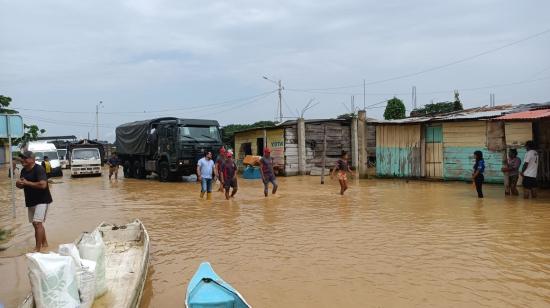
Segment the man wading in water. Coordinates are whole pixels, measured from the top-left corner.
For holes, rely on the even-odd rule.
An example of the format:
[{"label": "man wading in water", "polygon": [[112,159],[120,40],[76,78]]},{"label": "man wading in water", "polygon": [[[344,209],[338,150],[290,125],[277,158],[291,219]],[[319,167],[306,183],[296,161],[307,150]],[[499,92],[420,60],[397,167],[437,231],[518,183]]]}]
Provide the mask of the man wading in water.
[{"label": "man wading in water", "polygon": [[276,194],[278,186],[277,181],[274,174],[273,165],[273,160],[270,156],[270,149],[265,147],[264,152],[264,156],[260,160],[260,171],[264,186],[264,193],[265,197],[268,197],[269,183],[270,181],[273,185],[272,194]]},{"label": "man wading in water", "polygon": [[46,219],[48,207],[52,200],[48,184],[45,169],[35,163],[35,157],[34,152],[26,151],[19,155],[23,168],[21,171],[21,178],[16,183],[17,187],[24,190],[25,200],[26,206],[28,210],[28,217],[34,228],[35,232],[36,248],[34,249],[38,252],[44,247],[48,246],[45,229],[43,225]]},{"label": "man wading in water", "polygon": [[205,156],[198,161],[197,166],[197,173],[198,179],[201,183],[201,191],[200,196],[202,199],[206,191],[207,194],[207,199],[209,200],[211,199],[212,185],[212,177],[214,173],[214,163],[212,160],[212,152],[207,152]]},{"label": "man wading in water", "polygon": [[[230,197],[234,197],[237,192],[238,188],[237,177],[236,178],[237,172],[237,167],[232,158],[233,154],[231,151],[226,151],[226,160],[222,163],[221,170],[221,180],[224,186],[226,199],[229,200]],[[233,189],[231,195],[229,194],[231,186]]]}]

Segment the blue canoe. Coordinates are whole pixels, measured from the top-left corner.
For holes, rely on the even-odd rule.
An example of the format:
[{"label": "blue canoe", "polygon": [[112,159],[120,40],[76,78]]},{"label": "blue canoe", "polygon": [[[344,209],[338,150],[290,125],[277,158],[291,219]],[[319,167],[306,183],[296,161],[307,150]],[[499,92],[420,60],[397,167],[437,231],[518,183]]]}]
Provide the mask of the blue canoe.
[{"label": "blue canoe", "polygon": [[212,307],[221,308],[247,308],[251,307],[238,292],[230,285],[221,279],[213,270],[209,262],[202,262],[188,286],[185,304],[187,308],[208,308]]}]

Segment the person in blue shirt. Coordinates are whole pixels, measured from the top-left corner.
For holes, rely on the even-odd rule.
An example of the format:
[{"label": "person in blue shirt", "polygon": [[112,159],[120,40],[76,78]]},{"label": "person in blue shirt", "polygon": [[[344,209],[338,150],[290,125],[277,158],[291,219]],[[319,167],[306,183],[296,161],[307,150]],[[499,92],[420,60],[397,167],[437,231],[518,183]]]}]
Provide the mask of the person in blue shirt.
[{"label": "person in blue shirt", "polygon": [[483,198],[482,185],[484,180],[485,162],[484,164],[483,153],[479,150],[474,152],[475,159],[475,163],[473,167],[472,179],[475,184],[476,189],[478,196],[478,198]]},{"label": "person in blue shirt", "polygon": [[201,190],[200,197],[203,198],[204,194],[207,193],[207,199],[211,199],[212,186],[212,182],[214,171],[214,163],[212,159],[212,152],[207,152],[205,156],[198,161],[197,166],[197,177],[201,184]]}]

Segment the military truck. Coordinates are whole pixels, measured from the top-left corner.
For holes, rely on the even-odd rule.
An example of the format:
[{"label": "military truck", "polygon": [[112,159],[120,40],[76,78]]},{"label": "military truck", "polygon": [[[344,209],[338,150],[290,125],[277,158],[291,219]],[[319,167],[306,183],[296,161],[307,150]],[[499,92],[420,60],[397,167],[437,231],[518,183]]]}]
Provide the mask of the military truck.
[{"label": "military truck", "polygon": [[209,150],[215,156],[222,145],[218,122],[214,120],[186,119],[168,117],[133,122],[121,125],[116,128],[116,136],[115,147],[123,168],[124,177],[143,179],[148,175],[156,173],[160,181],[164,182],[179,179],[183,176],[187,176],[195,173],[198,160],[203,157]]}]

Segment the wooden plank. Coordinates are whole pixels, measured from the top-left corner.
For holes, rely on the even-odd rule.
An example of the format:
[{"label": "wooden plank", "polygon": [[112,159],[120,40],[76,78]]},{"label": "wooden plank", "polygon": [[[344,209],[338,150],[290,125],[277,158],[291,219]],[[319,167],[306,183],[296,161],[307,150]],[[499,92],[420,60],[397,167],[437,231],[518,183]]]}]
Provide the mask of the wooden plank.
[{"label": "wooden plank", "polygon": [[532,129],[532,122],[506,122],[504,127],[506,138],[506,144],[509,146],[521,146],[525,145],[526,141],[533,140]]}]

